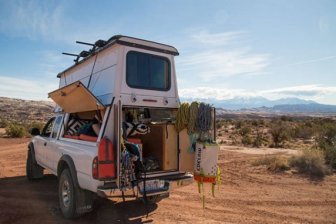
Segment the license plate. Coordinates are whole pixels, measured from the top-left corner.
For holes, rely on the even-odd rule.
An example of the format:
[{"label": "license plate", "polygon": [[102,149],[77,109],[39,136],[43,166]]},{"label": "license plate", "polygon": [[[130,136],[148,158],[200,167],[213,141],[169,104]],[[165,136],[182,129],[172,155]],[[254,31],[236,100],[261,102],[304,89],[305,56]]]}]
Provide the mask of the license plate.
[{"label": "license plate", "polygon": [[[155,191],[160,190],[165,188],[165,181],[163,180],[156,179],[154,180],[146,180],[145,182],[146,186],[145,188],[146,192]],[[143,194],[144,190],[144,182],[141,182],[139,185],[139,189]]]}]

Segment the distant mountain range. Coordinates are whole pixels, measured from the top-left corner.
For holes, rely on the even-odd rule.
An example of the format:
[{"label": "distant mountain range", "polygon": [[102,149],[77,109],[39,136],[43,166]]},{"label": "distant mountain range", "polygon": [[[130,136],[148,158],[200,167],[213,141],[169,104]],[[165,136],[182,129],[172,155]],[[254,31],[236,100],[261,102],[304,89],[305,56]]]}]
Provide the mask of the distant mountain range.
[{"label": "distant mountain range", "polygon": [[332,113],[330,114],[336,113],[336,105],[330,105],[320,104],[314,101],[310,100],[305,100],[297,98],[284,98],[276,100],[270,100],[266,98],[262,97],[248,97],[244,98],[240,97],[236,97],[236,98],[224,100],[210,99],[201,99],[181,98],[181,102],[185,101],[190,102],[195,100],[200,101],[206,102],[213,105],[217,108],[221,108],[225,110],[253,111],[256,112],[282,113]]}]

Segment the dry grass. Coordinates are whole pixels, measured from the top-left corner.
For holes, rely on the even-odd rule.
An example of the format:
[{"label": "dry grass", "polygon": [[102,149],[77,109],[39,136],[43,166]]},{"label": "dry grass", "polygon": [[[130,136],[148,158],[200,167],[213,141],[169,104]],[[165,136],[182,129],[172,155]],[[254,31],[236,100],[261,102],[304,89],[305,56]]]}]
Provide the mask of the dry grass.
[{"label": "dry grass", "polygon": [[288,170],[292,168],[296,169],[299,173],[308,175],[312,177],[317,177],[322,178],[326,175],[330,174],[331,172],[325,161],[323,151],[311,149],[301,150],[301,152],[297,155],[295,155],[289,158],[289,157],[281,155],[264,157],[264,158],[253,161],[251,165],[257,166],[261,166],[261,165],[265,166],[268,170],[276,172]]},{"label": "dry grass", "polygon": [[326,164],[325,157],[324,153],[320,150],[312,149],[308,149],[304,150],[301,150],[301,154],[294,156],[292,156],[289,160],[290,165],[298,170],[298,172],[312,176],[319,177],[323,177],[328,174],[330,174],[330,170]]},{"label": "dry grass", "polygon": [[289,170],[290,168],[288,161],[288,158],[284,156],[276,155],[278,156],[266,157],[262,159],[259,159],[252,162],[252,165],[257,166],[263,165],[267,167],[267,169],[275,172]]}]

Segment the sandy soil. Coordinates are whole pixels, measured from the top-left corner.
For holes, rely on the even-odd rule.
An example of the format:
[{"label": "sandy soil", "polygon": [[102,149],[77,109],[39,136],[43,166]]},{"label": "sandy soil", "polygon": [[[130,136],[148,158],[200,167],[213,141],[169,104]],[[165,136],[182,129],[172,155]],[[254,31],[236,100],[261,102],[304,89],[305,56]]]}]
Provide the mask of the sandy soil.
[{"label": "sandy soil", "polygon": [[266,149],[253,153],[253,151],[244,149],[238,150],[222,147],[219,163],[222,170],[222,183],[216,191],[216,197],[212,199],[210,186],[206,186],[206,208],[202,209],[201,201],[195,184],[174,190],[168,199],[163,200],[156,205],[148,206],[150,216],[146,217],[146,209],[142,202],[138,201],[121,202],[120,200],[105,200],[101,199],[96,202],[97,210],[76,220],[65,220],[60,213],[57,194],[57,178],[51,175],[46,175],[43,179],[33,182],[28,182],[25,177],[25,168],[26,150],[28,139],[8,139],[0,138],[0,223],[151,223],[283,223],[336,223],[336,175],[326,177],[324,180],[313,180],[290,172],[286,173],[270,173],[263,167],[254,167],[250,165],[253,160],[269,155],[270,151]]}]

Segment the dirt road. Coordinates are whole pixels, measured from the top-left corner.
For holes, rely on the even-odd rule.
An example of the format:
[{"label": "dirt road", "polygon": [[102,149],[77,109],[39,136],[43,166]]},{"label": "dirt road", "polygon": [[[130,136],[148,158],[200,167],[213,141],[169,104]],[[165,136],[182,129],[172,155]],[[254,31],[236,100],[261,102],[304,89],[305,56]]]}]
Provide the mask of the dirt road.
[{"label": "dirt road", "polygon": [[283,223],[336,223],[336,175],[326,177],[324,180],[315,180],[289,173],[272,174],[263,167],[254,167],[249,164],[255,159],[266,156],[262,153],[254,154],[250,152],[246,153],[242,150],[236,150],[222,148],[220,155],[220,165],[222,172],[222,183],[216,191],[216,197],[212,199],[210,185],[207,189],[206,208],[203,210],[196,184],[175,190],[171,194],[170,198],[162,201],[155,205],[149,206],[149,215],[146,219],[146,210],[141,201],[129,201],[125,202],[106,200],[98,200],[96,204],[97,210],[76,220],[66,220],[62,218],[58,205],[57,188],[57,178],[47,174],[43,179],[33,182],[28,182],[25,177],[25,166],[27,139],[8,139],[0,138],[0,223],[151,223]]}]

